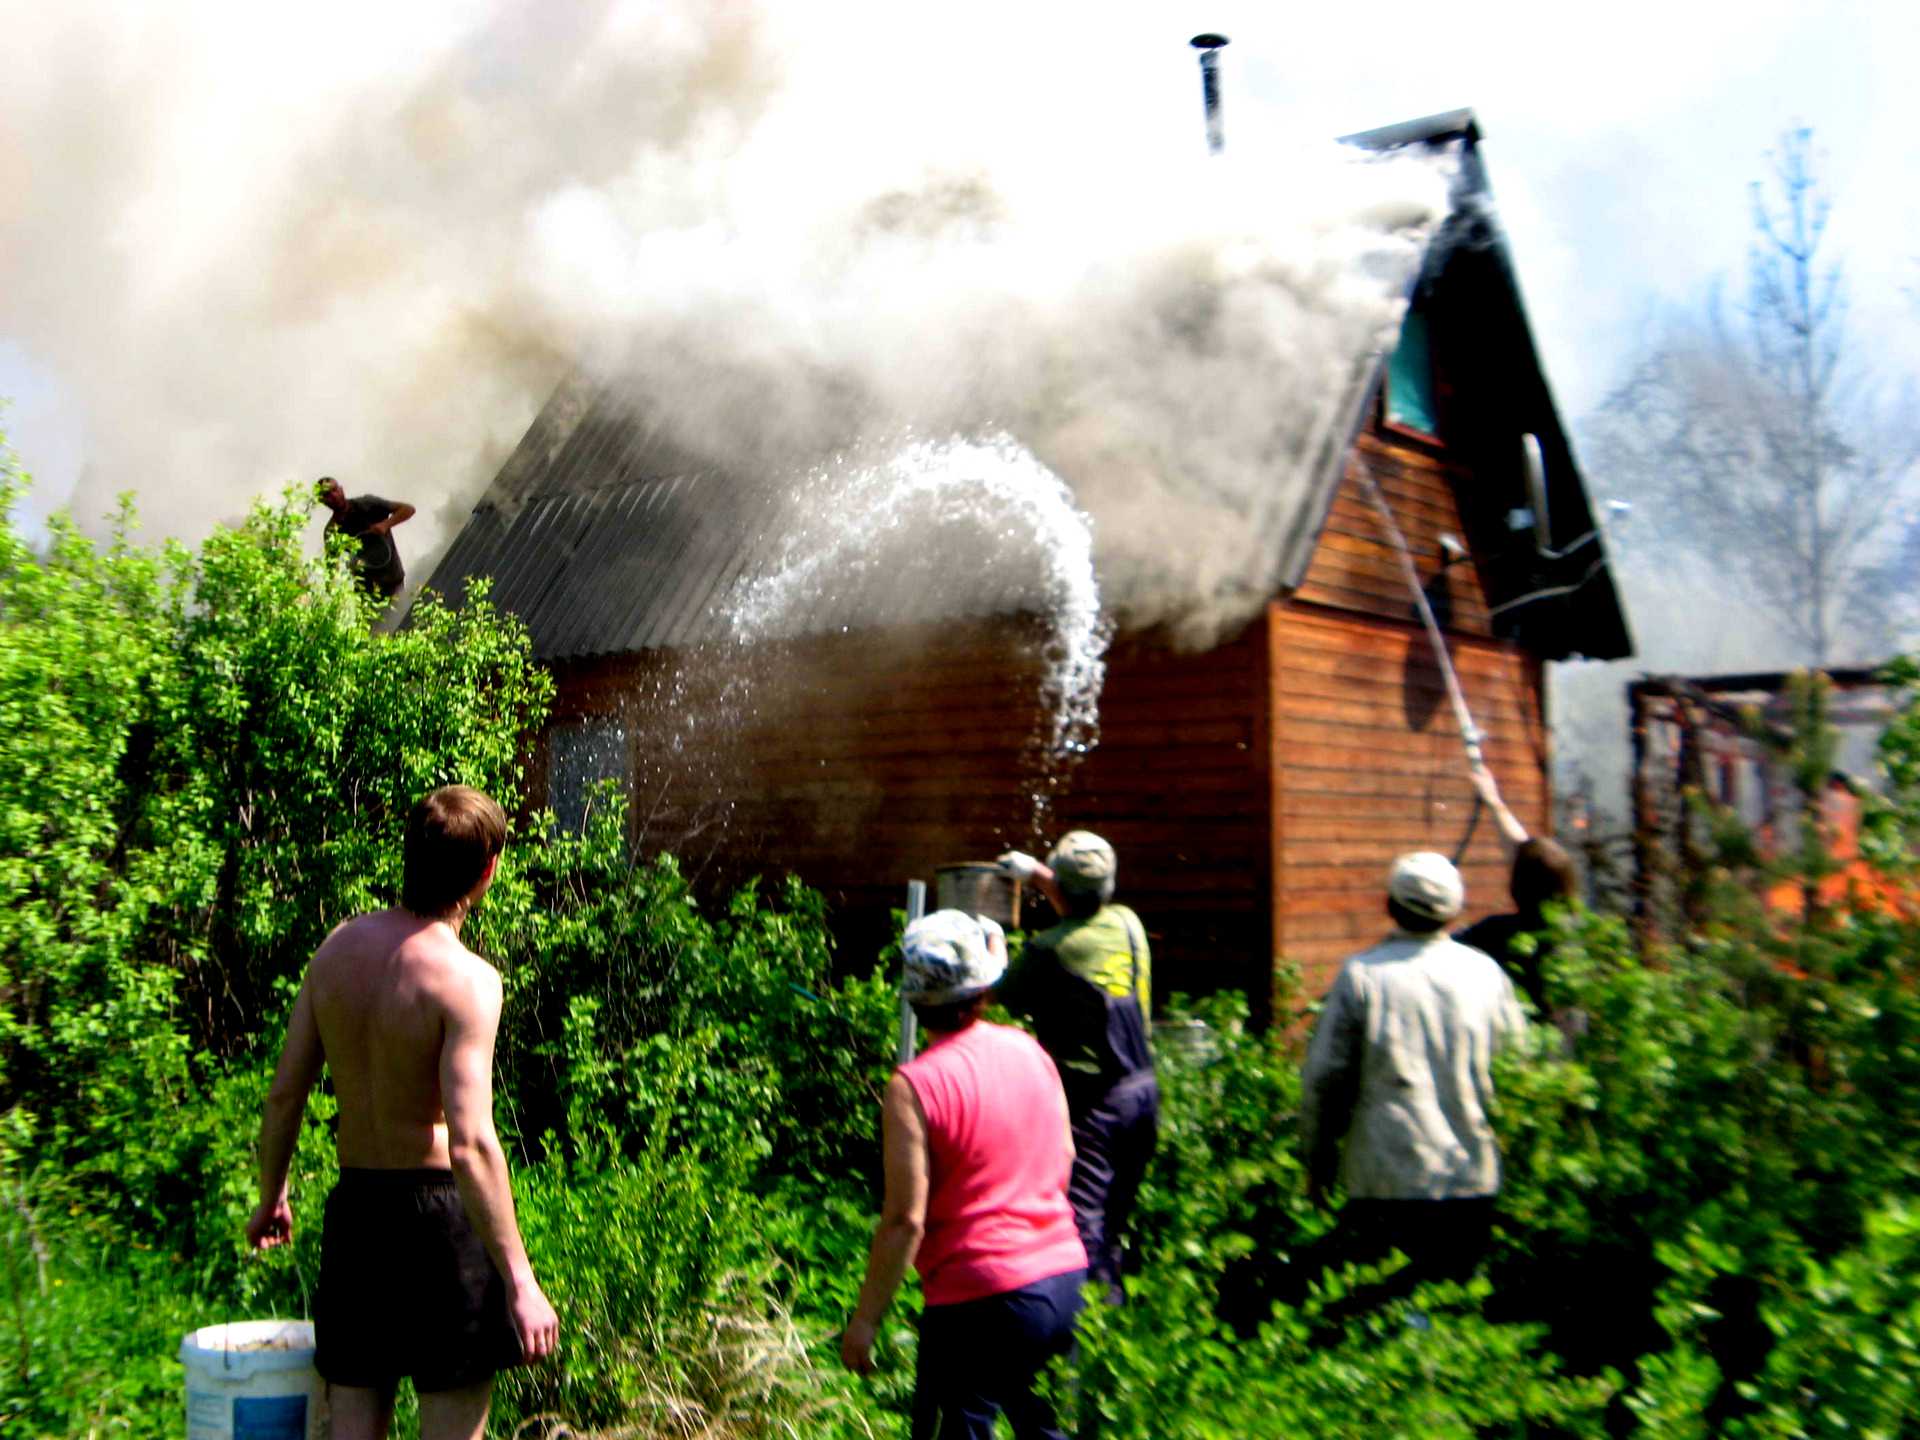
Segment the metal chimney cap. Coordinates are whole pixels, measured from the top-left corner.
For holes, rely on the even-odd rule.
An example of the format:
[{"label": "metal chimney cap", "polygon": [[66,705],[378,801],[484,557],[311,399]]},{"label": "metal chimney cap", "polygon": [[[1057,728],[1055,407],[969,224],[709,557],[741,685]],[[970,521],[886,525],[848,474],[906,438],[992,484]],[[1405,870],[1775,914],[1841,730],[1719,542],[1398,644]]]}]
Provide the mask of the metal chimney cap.
[{"label": "metal chimney cap", "polygon": [[1202,50],[1215,50],[1230,44],[1229,38],[1224,35],[1209,32],[1193,36],[1189,43],[1194,48]]}]

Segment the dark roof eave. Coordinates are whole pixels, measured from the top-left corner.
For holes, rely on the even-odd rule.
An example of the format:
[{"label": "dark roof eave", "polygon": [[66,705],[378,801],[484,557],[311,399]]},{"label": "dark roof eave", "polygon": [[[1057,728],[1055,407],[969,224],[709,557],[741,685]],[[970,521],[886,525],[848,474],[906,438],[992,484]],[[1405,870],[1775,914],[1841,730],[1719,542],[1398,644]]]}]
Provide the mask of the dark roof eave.
[{"label": "dark roof eave", "polygon": [[1365,149],[1382,151],[1414,144],[1433,144],[1452,139],[1461,139],[1471,146],[1479,141],[1481,134],[1476,117],[1470,108],[1461,108],[1340,137],[1339,143],[1355,145]]}]

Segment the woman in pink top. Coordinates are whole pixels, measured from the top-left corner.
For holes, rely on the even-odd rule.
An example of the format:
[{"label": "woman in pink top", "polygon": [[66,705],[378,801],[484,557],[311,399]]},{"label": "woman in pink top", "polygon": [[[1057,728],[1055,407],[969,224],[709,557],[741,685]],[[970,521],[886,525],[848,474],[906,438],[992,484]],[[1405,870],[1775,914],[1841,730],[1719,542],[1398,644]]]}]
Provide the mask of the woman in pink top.
[{"label": "woman in pink top", "polygon": [[1018,1440],[1065,1440],[1050,1405],[1034,1393],[1034,1378],[1049,1360],[1070,1350],[1087,1263],[1066,1192],[1073,1154],[1066,1100],[1054,1063],[1028,1033],[978,1018],[1007,965],[999,927],[952,909],[913,921],[905,933],[903,991],[930,1040],[923,1054],[896,1070],[882,1103],[886,1193],[862,1291],[843,1338],[843,1359],[856,1373],[870,1373],[875,1329],[912,1263],[922,1277],[925,1307],[920,1327],[912,1437],[992,1437],[996,1415],[1005,1410]]}]

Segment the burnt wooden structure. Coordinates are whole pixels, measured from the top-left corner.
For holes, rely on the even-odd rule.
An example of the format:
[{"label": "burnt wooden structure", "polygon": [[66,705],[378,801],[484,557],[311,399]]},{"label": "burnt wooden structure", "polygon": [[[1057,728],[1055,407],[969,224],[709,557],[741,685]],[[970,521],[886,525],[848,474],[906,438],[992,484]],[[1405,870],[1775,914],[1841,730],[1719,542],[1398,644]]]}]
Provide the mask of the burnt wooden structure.
[{"label": "burnt wooden structure", "polygon": [[[1711,868],[1719,862],[1710,833],[1716,822],[1736,822],[1753,841],[1755,857],[1781,857],[1795,852],[1810,812],[1823,829],[1825,844],[1840,870],[1876,889],[1881,882],[1858,865],[1859,797],[1872,774],[1877,737],[1897,711],[1895,692],[1876,668],[1837,668],[1823,671],[1738,673],[1713,676],[1647,676],[1628,686],[1632,828],[1632,899],[1636,929],[1643,942],[1683,930],[1701,918]],[[1818,728],[1832,731],[1825,741],[1798,733],[1801,705],[1818,712]],[[1832,746],[1831,754],[1808,756],[1798,748],[1810,738]],[[1807,791],[1816,785],[1817,805]]]},{"label": "burnt wooden structure", "polygon": [[[1149,924],[1161,993],[1243,988],[1264,1013],[1279,956],[1303,967],[1309,991],[1322,989],[1342,957],[1383,932],[1383,873],[1396,852],[1419,847],[1459,854],[1474,914],[1505,906],[1506,869],[1492,817],[1480,816],[1461,761],[1461,737],[1396,555],[1361,481],[1370,472],[1405,535],[1508,803],[1534,829],[1550,827],[1546,661],[1630,654],[1628,635],[1581,480],[1538,362],[1505,246],[1490,224],[1473,116],[1462,111],[1354,138],[1364,146],[1457,146],[1462,170],[1456,216],[1433,244],[1396,354],[1357,356],[1337,447],[1290,521],[1288,582],[1240,632],[1202,653],[1183,652],[1155,632],[1121,632],[1109,649],[1097,747],[1063,775],[1033,765],[1035,650],[1016,595],[995,614],[942,615],[937,597],[914,596],[887,625],[845,627],[829,612],[744,658],[713,620],[716,597],[764,559],[750,489],[661,456],[623,409],[585,383],[562,389],[504,469],[430,583],[456,597],[473,576],[492,576],[496,601],[525,618],[558,683],[558,704],[537,765],[564,820],[576,819],[582,780],[605,774],[629,787],[634,837],[642,848],[669,847],[713,880],[788,870],[827,892],[852,958],[883,942],[904,880],[1082,825],[1106,835],[1120,852],[1122,893]],[[1530,432],[1543,449],[1552,545],[1511,515],[1530,501],[1517,439]]]}]

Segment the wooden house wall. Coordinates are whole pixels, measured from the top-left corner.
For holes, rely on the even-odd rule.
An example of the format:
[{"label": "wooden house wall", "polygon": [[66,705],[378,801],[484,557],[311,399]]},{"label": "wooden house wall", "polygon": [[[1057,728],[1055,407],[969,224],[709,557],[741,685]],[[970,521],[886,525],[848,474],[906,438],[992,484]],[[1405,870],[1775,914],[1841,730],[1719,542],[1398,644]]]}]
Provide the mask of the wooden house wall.
[{"label": "wooden house wall", "polygon": [[[1369,432],[1360,438],[1357,457],[1371,470],[1411,552],[1442,627],[1451,633],[1489,637],[1493,632],[1484,586],[1472,558],[1446,566],[1444,588],[1432,584],[1443,555],[1440,537],[1448,534],[1465,544],[1469,539],[1457,496],[1472,485],[1471,471],[1431,447]],[[1337,492],[1305,577],[1291,598],[1297,602],[1373,616],[1397,622],[1413,617],[1404,568],[1352,463]]]},{"label": "wooden house wall", "polygon": [[[1263,1014],[1275,955],[1300,964],[1309,996],[1323,991],[1341,959],[1384,933],[1382,878],[1395,853],[1421,847],[1462,854],[1471,917],[1505,907],[1506,866],[1492,817],[1479,815],[1463,769],[1459,731],[1396,556],[1354,474],[1341,487],[1303,584],[1228,643],[1204,654],[1178,654],[1152,636],[1122,636],[1109,655],[1099,745],[1071,770],[1051,776],[1037,764],[1039,664],[1033,631],[1008,620],[832,637],[759,649],[630,656],[558,665],[557,724],[592,715],[626,722],[636,840],[643,850],[672,849],[710,889],[759,873],[793,873],[827,893],[849,965],[885,943],[907,879],[1014,847],[1037,849],[1069,827],[1095,828],[1120,852],[1122,897],[1140,912],[1154,941],[1156,990],[1165,994],[1243,987]],[[1443,611],[1457,670],[1507,801],[1530,829],[1550,826],[1543,664],[1494,637],[1480,578],[1470,559],[1447,567]],[[1441,534],[1467,535],[1456,496],[1470,493],[1471,476],[1436,447],[1371,432],[1360,443],[1427,581],[1439,567]],[[1036,901],[1029,922],[1049,918]]]},{"label": "wooden house wall", "polygon": [[1139,912],[1153,942],[1156,994],[1206,994],[1225,988],[1242,989],[1264,1021],[1272,954],[1272,832],[1268,810],[1269,721],[1267,621],[1262,615],[1233,640],[1204,654],[1178,654],[1150,636],[1124,638],[1113,647],[1102,703],[1101,742],[1075,774],[1072,790],[1057,803],[1058,829],[1089,827],[1111,840],[1120,858],[1119,898]]},{"label": "wooden house wall", "polygon": [[[642,851],[671,850],[712,890],[757,873],[793,873],[826,893],[850,965],[890,939],[889,911],[904,904],[904,883],[947,863],[986,860],[1011,847],[1038,849],[1067,828],[1097,828],[1120,852],[1122,897],[1139,908],[1154,943],[1157,988],[1203,993],[1230,984],[1261,996],[1270,943],[1264,729],[1265,623],[1208,655],[1179,655],[1148,639],[1126,640],[1110,654],[1100,745],[1072,769],[1053,774],[1039,761],[1039,674],[1031,632],[1014,621],[822,639],[762,649],[631,656],[559,665],[555,726],[590,718],[620,720],[627,728],[634,837]],[[1047,906],[1035,901],[1028,923],[1050,923]]]},{"label": "wooden house wall", "polygon": [[[1434,849],[1458,857],[1467,887],[1469,917],[1507,909],[1507,865],[1494,821],[1477,808],[1463,765],[1459,732],[1423,629],[1298,605],[1276,605],[1271,633],[1274,719],[1271,777],[1278,951],[1303,968],[1309,994],[1323,991],[1341,959],[1385,932],[1383,876],[1394,855],[1411,849]],[[1453,637],[1453,662],[1506,801],[1527,828],[1544,833],[1549,822],[1540,662],[1490,641]]]},{"label": "wooden house wall", "polygon": [[849,944],[878,943],[890,908],[902,906],[906,879],[931,877],[935,865],[992,856],[1013,840],[1033,786],[1026,750],[1038,718],[1028,701],[1038,683],[1027,649],[987,626],[957,626],[766,645],[657,653],[560,666],[555,720],[613,716],[628,727],[634,839],[643,853],[671,849],[710,891],[757,874],[795,874],[827,893]]},{"label": "wooden house wall", "polygon": [[[1270,767],[1275,949],[1303,968],[1307,993],[1324,991],[1341,959],[1385,932],[1383,876],[1394,855],[1417,847],[1459,856],[1472,917],[1507,908],[1507,865],[1493,817],[1479,812],[1465,772],[1460,732],[1426,634],[1415,615],[1400,562],[1356,473],[1350,472],[1337,495],[1307,575],[1294,596],[1271,606],[1269,630],[1272,722]],[[1471,559],[1448,566],[1442,618],[1456,671],[1505,800],[1531,832],[1548,833],[1551,817],[1543,662],[1494,637],[1481,580]],[[1358,447],[1386,497],[1432,598],[1443,533],[1467,538],[1457,496],[1470,492],[1471,475],[1431,447],[1370,433]]]}]

